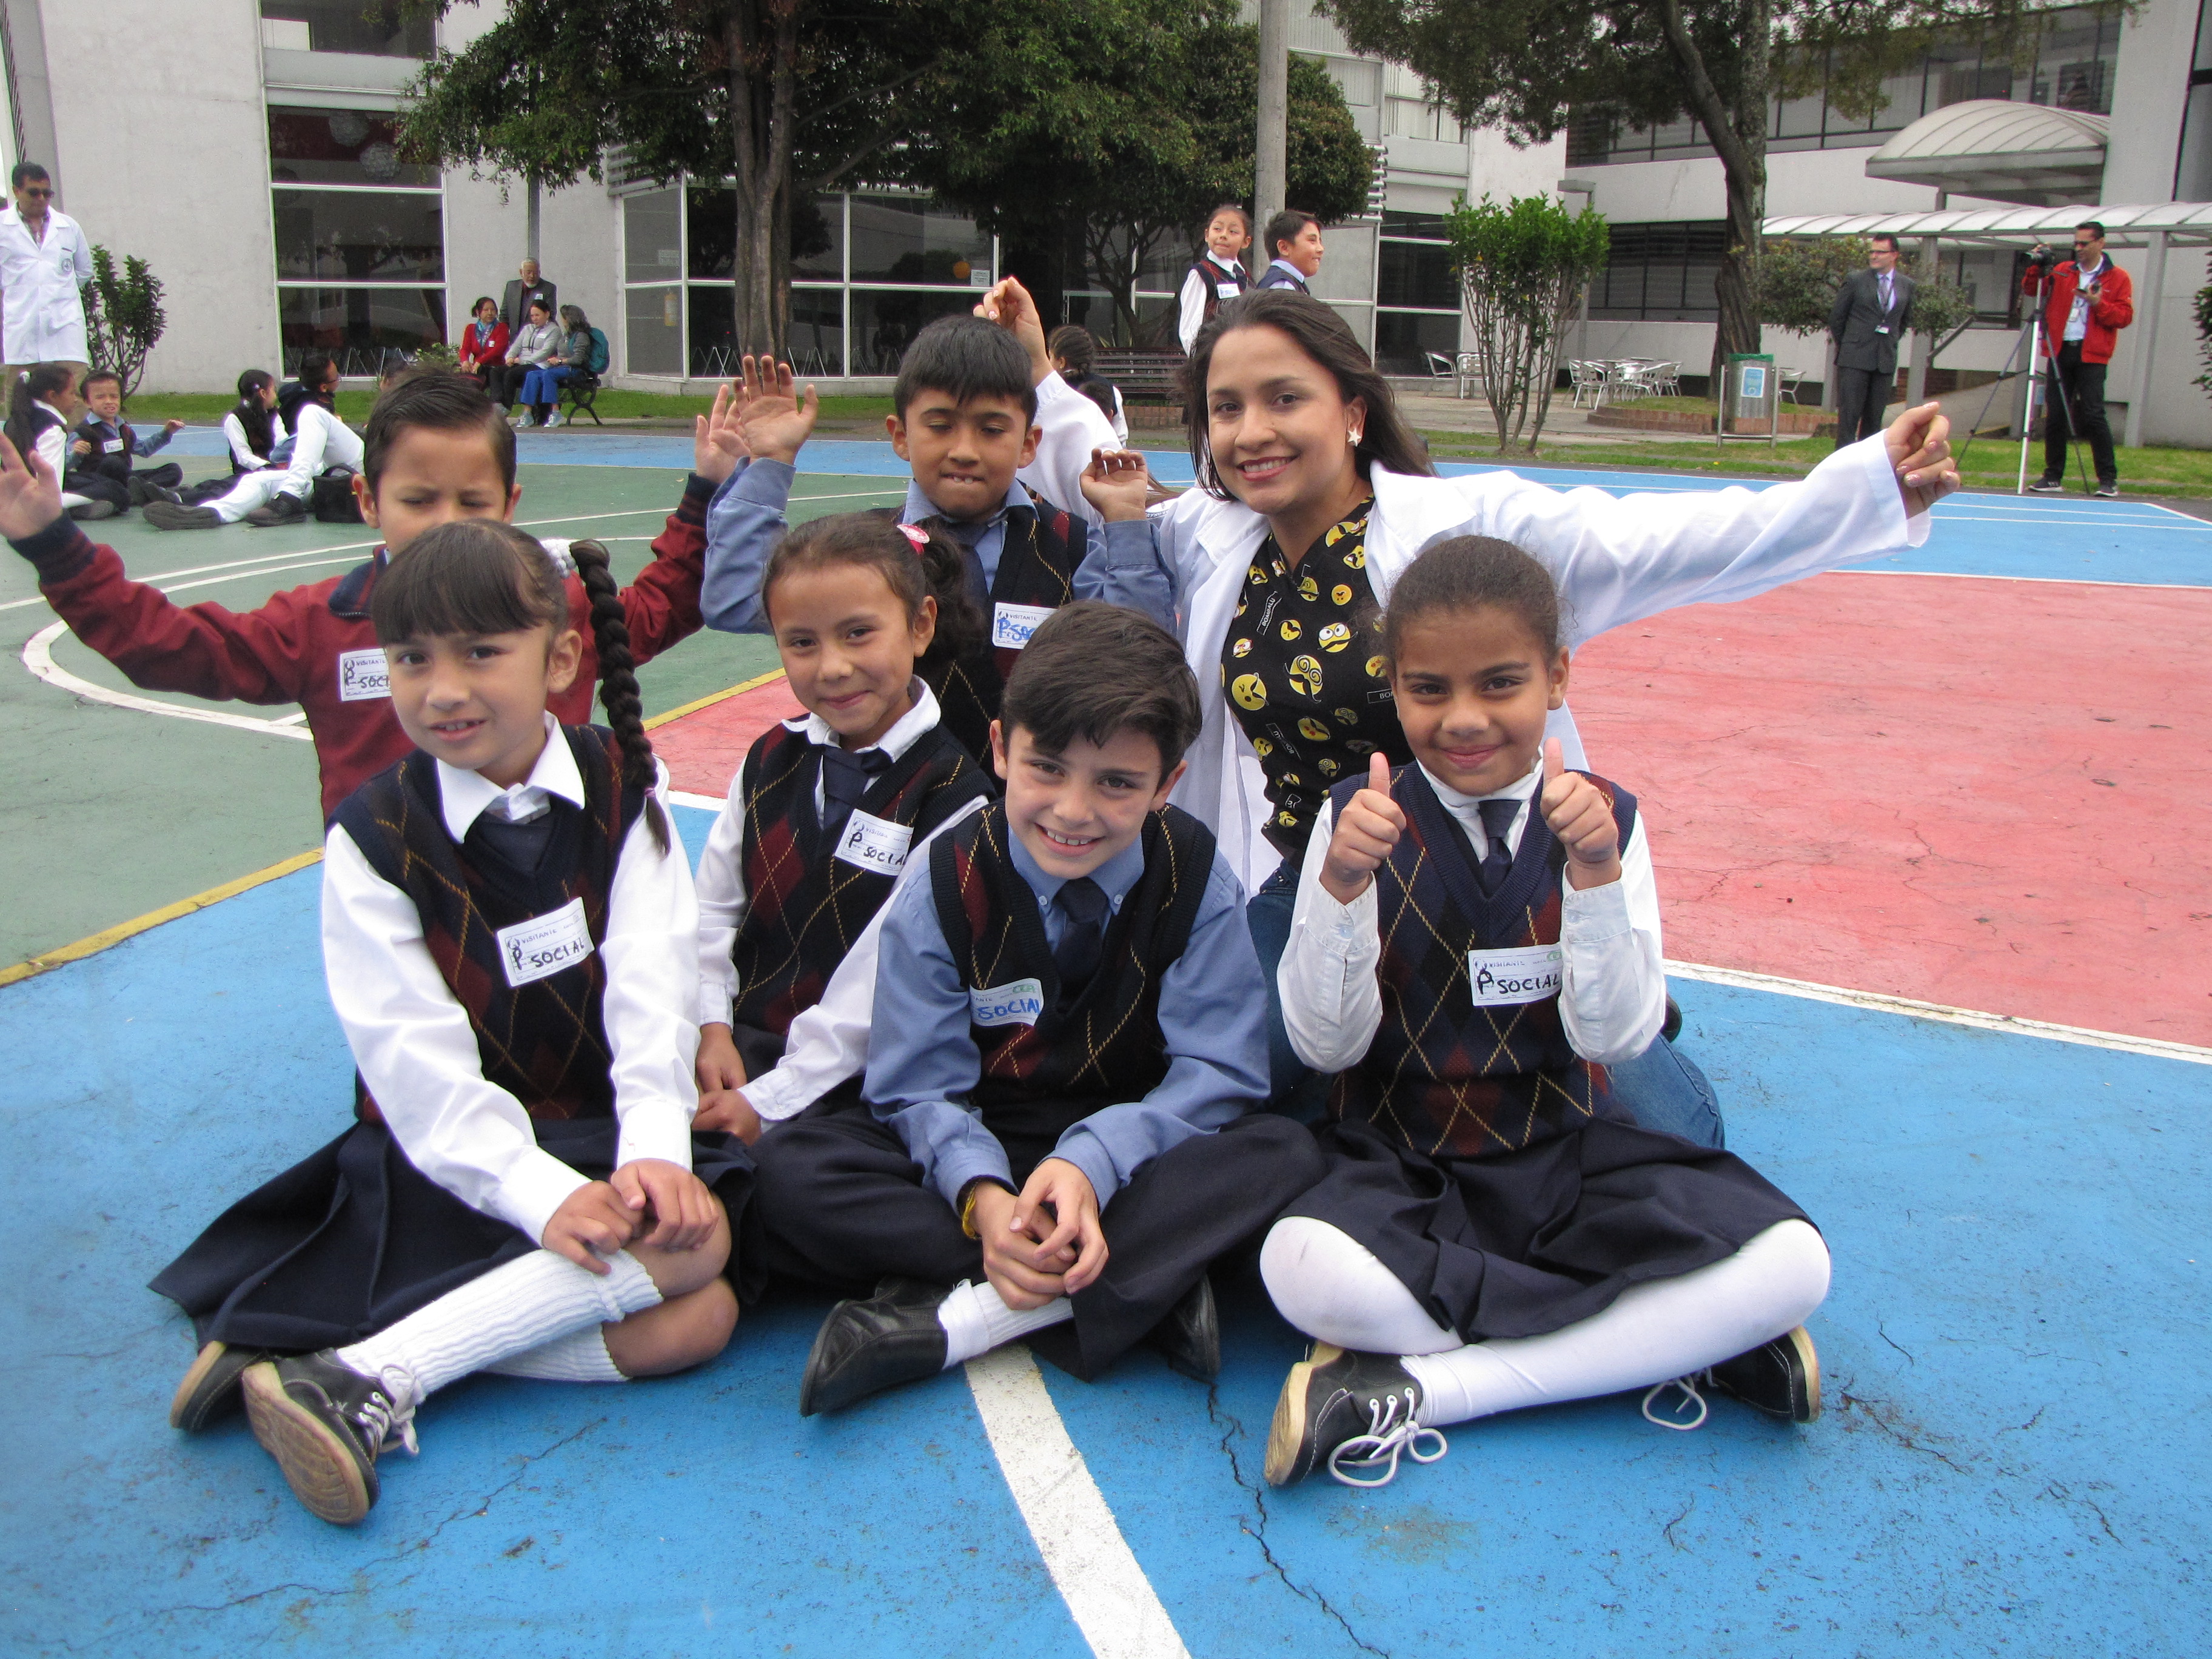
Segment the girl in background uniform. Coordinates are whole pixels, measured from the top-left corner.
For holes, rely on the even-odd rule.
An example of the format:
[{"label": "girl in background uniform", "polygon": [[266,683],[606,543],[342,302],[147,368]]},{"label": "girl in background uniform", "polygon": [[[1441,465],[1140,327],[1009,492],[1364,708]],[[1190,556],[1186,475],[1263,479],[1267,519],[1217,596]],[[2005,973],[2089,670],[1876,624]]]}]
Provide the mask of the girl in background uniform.
[{"label": "girl in background uniform", "polygon": [[[3,433],[21,457],[35,456],[51,468],[58,480],[68,471],[71,457],[71,428],[84,407],[77,393],[77,370],[74,364],[61,362],[37,363],[19,377],[10,389]],[[114,516],[121,508],[121,502],[66,489],[61,497],[62,506],[72,519],[95,520]]]},{"label": "girl in background uniform", "polygon": [[787,538],[768,562],[760,594],[792,690],[809,714],[773,727],[756,742],[737,775],[700,863],[700,1126],[726,1129],[751,1142],[763,1128],[817,1103],[854,1104],[866,1062],[881,908],[902,872],[939,829],[974,811],[995,792],[979,764],[940,724],[938,700],[915,670],[918,659],[957,657],[985,635],[959,547],[943,534],[896,523],[889,514],[853,513],[814,520]]},{"label": "girl in background uniform", "polygon": [[750,1192],[750,1158],[730,1136],[694,1133],[697,913],[689,868],[659,799],[665,787],[645,732],[622,603],[598,543],[569,550],[587,589],[609,729],[559,724],[546,705],[577,676],[583,651],[562,580],[535,539],[501,521],[474,519],[430,529],[393,557],[370,601],[399,720],[418,748],[341,804],[326,837],[322,924],[329,989],[358,1066],[355,1127],[221,1216],[153,1285],[194,1316],[204,1346],[173,1401],[172,1424],[194,1431],[243,1397],[256,1433],[306,1507],[331,1522],[359,1522],[377,1499],[379,1454],[396,1442],[414,1451],[413,1416],[425,1396],[474,1371],[607,1383],[685,1369],[720,1352],[735,1324],[733,1224]]},{"label": "girl in background uniform", "polygon": [[[1552,578],[1533,558],[1501,539],[1462,536],[1435,544],[1408,565],[1393,592],[1381,640],[1410,763],[1394,773],[1383,754],[1327,795],[1306,848],[1291,934],[1278,975],[1285,1018],[1300,1059],[1337,1077],[1322,1142],[1330,1169],[1271,1229],[1261,1267],[1277,1309],[1318,1344],[1285,1382],[1269,1442],[1267,1478],[1280,1486],[1324,1468],[1346,1485],[1384,1484],[1403,1453],[1431,1462],[1445,1450],[1437,1426],[1512,1409],[1646,1387],[1645,1413],[1668,1427],[1692,1427],[1705,1417],[1700,1381],[1781,1417],[1808,1422],[1819,1413],[1818,1359],[1802,1323],[1826,1296],[1826,1247],[1796,1206],[1732,1154],[1639,1125],[1613,1101],[1607,1066],[1640,1054],[1657,1035],[1666,1005],[1659,918],[1646,833],[1633,796],[1592,774],[1566,771],[1546,720],[1565,702],[1569,666]],[[1653,1397],[1675,1378],[1697,1413],[1687,1424],[1652,1414]]]},{"label": "girl in background uniform", "polygon": [[1250,276],[1238,257],[1252,242],[1250,216],[1237,204],[1224,204],[1213,210],[1204,233],[1206,252],[1193,264],[1183,282],[1179,295],[1178,337],[1186,354],[1191,350],[1200,330],[1214,318],[1221,306],[1252,288]]}]

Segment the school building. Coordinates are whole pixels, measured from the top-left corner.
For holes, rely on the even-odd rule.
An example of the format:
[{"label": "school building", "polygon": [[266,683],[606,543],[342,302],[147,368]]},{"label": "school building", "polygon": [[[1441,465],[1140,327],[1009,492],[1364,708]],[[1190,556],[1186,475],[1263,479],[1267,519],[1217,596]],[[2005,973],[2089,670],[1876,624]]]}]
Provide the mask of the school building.
[{"label": "school building", "polygon": [[[387,0],[0,0],[8,107],[0,148],[51,167],[60,202],[96,245],[146,258],[167,286],[167,331],[147,372],[153,389],[227,389],[239,371],[331,348],[351,374],[458,331],[476,297],[498,294],[526,249],[526,192],[520,182],[410,166],[398,157],[392,126],[402,92],[434,45],[457,49],[496,19],[500,0],[461,8],[435,24]],[[2037,232],[2063,246],[2070,206],[2109,206],[2138,228],[2113,235],[2113,254],[2136,280],[2139,313],[2109,375],[2116,424],[2146,441],[2212,444],[2212,404],[2198,387],[2192,305],[2212,218],[2168,206],[2212,200],[2212,0],[2148,0],[2131,15],[2083,6],[2050,12],[2036,52],[2020,59],[1961,34],[1890,80],[1888,106],[1870,119],[1844,118],[1821,95],[1777,101],[1770,119],[1769,228],[1790,234],[1862,229],[1893,216],[1923,264],[1930,255],[1976,295],[1977,323],[1942,350],[1936,369],[1986,375],[2019,349],[2018,270]],[[1295,15],[1291,42],[1336,77],[1383,171],[1379,216],[1331,227],[1316,291],[1339,308],[1393,374],[1419,375],[1452,359],[1465,331],[1440,225],[1455,195],[1555,193],[1594,203],[1612,224],[1613,256],[1574,343],[1580,356],[1670,359],[1697,377],[1711,353],[1714,276],[1723,246],[1721,167],[1690,121],[1644,130],[1584,110],[1559,141],[1520,150],[1493,132],[1460,131],[1403,69],[1352,54],[1325,18]],[[539,240],[544,274],[610,336],[615,384],[673,391],[729,368],[737,214],[729,189],[692,179],[664,187],[626,176],[616,156],[606,181],[544,194]],[[1030,276],[1036,251],[1005,249],[967,217],[908,191],[860,190],[821,198],[793,275],[793,355],[820,380],[890,375],[908,339],[931,318],[964,307],[1006,267]],[[1822,342],[1769,330],[1766,346],[1812,384],[1823,378]],[[1139,310],[1167,307],[1188,258],[1178,251],[1139,273]],[[1061,308],[1079,320],[1110,313],[1061,261]]]}]

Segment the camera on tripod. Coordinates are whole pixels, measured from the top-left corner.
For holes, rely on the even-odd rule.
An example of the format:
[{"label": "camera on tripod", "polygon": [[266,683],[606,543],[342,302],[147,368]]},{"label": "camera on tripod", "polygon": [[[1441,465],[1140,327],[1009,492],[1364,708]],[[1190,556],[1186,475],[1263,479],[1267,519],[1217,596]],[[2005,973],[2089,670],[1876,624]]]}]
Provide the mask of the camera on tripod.
[{"label": "camera on tripod", "polygon": [[2027,262],[2030,268],[2041,274],[2047,274],[2052,267],[2067,257],[2048,245],[2038,244],[2029,253]]}]

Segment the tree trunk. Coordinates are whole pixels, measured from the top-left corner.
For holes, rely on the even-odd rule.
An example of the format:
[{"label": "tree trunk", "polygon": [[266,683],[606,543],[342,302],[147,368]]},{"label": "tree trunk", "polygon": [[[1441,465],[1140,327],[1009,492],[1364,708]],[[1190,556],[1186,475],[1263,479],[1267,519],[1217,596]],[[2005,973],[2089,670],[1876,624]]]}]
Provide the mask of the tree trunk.
[{"label": "tree trunk", "polygon": [[1722,393],[1721,371],[1727,354],[1757,351],[1761,338],[1754,295],[1761,248],[1766,179],[1766,137],[1773,32],[1772,0],[1751,0],[1745,9],[1744,30],[1732,102],[1722,97],[1684,21],[1680,0],[1659,0],[1659,21],[1674,59],[1682,73],[1687,102],[1723,165],[1727,207],[1728,244],[1715,280],[1718,316],[1710,368],[1711,391],[1717,400]]},{"label": "tree trunk", "polygon": [[1721,372],[1728,353],[1757,353],[1762,342],[1756,297],[1757,259],[1761,243],[1765,195],[1763,128],[1759,136],[1759,165],[1756,173],[1747,177],[1730,168],[1724,170],[1729,244],[1715,280],[1718,314],[1711,369],[1712,394],[1718,399],[1722,390]]},{"label": "tree trunk", "polygon": [[735,336],[742,352],[782,356],[787,345],[787,190],[791,175],[793,112],[796,74],[796,0],[769,0],[760,13],[742,0],[726,14],[724,34],[729,84],[731,137],[739,235],[734,275]]}]

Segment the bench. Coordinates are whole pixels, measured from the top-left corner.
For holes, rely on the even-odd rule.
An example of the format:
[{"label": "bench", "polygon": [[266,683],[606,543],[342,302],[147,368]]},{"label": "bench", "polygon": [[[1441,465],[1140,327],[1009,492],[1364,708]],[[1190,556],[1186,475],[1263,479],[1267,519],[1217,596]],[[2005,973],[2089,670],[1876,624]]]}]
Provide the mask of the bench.
[{"label": "bench", "polygon": [[1101,348],[1095,356],[1094,373],[1118,386],[1126,399],[1133,397],[1159,397],[1171,402],[1177,401],[1179,378],[1184,358],[1180,351],[1151,350]]},{"label": "bench", "polygon": [[594,409],[595,398],[601,388],[600,375],[588,369],[578,368],[562,384],[556,408],[566,405],[568,413],[563,419],[572,420],[578,415],[589,414],[596,425],[605,425]]}]

